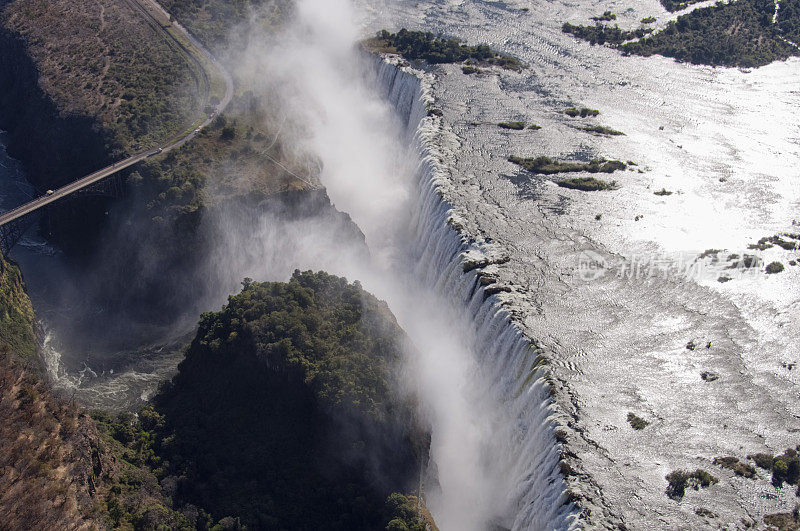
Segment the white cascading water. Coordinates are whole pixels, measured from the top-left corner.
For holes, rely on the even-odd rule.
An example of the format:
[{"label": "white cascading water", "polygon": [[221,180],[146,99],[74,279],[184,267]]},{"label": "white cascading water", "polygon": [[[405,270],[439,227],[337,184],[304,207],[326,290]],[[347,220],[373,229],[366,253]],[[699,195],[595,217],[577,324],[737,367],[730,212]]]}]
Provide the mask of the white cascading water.
[{"label": "white cascading water", "polygon": [[496,467],[495,474],[506,478],[508,512],[494,523],[515,529],[559,529],[573,527],[577,518],[574,507],[566,501],[565,483],[559,471],[559,453],[552,426],[548,419],[551,413],[551,400],[542,370],[536,366],[539,357],[526,337],[516,328],[494,298],[486,296],[474,270],[464,274],[464,257],[467,252],[472,259],[479,250],[451,226],[452,207],[441,197],[440,185],[446,177],[439,166],[436,141],[439,119],[428,115],[428,107],[432,101],[419,78],[387,61],[375,60],[378,86],[406,125],[406,137],[416,148],[421,160],[416,178],[417,197],[412,224],[416,253],[415,276],[461,313],[461,318],[472,324],[473,333],[471,350],[475,353],[482,382],[487,383],[486,399],[497,407],[490,461]]},{"label": "white cascading water", "polygon": [[413,343],[406,371],[410,388],[418,395],[422,413],[431,425],[431,468],[423,495],[441,530],[480,531],[487,529],[564,529],[576,526],[576,509],[569,501],[559,466],[559,450],[550,418],[552,404],[537,353],[492,296],[487,297],[476,270],[464,272],[464,259],[481,260],[485,249],[454,230],[454,214],[440,192],[450,184],[440,163],[451,140],[437,116],[427,116],[432,96],[422,80],[407,70],[354,50],[353,43],[361,36],[349,0],[298,0],[296,23],[277,39],[252,37],[237,71],[250,83],[278,102],[285,145],[296,148],[300,156],[311,153],[322,162],[320,178],[337,209],[348,213],[365,234],[373,260],[365,260],[326,226],[305,225],[298,231],[282,230],[269,215],[258,222],[255,235],[242,233],[235,222],[222,220],[219,270],[229,271],[232,286],[245,275],[260,279],[285,279],[294,267],[321,269],[361,281],[366,289],[386,301]]}]

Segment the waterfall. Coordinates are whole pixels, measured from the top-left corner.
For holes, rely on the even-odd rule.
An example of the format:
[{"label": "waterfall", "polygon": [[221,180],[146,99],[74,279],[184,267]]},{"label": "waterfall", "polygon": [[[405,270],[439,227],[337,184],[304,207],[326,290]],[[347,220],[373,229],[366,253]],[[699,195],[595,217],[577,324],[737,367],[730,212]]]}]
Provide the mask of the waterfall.
[{"label": "waterfall", "polygon": [[513,322],[498,300],[480,281],[480,266],[492,263],[497,258],[495,249],[460,232],[458,217],[446,199],[446,191],[449,181],[444,163],[447,135],[438,116],[430,115],[429,110],[434,101],[424,73],[402,66],[398,58],[372,58],[379,90],[396,111],[405,127],[405,138],[417,148],[421,160],[416,177],[416,196],[411,228],[414,244],[415,276],[425,287],[434,291],[460,313],[470,326],[479,370],[488,385],[484,391],[486,398],[502,406],[496,413],[492,464],[498,475],[506,477],[505,510],[493,524],[515,530],[540,529],[570,529],[578,527],[578,510],[569,498],[559,464],[559,445],[554,435],[553,406],[538,350]]}]

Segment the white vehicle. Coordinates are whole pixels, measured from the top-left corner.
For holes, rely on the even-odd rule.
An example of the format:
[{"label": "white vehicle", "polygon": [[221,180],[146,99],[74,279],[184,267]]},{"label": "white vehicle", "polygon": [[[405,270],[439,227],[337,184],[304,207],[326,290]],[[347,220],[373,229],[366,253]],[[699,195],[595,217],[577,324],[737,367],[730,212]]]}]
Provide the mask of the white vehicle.
[{"label": "white vehicle", "polygon": [[49,196],[54,194],[54,190],[50,189],[46,191],[46,195]]}]

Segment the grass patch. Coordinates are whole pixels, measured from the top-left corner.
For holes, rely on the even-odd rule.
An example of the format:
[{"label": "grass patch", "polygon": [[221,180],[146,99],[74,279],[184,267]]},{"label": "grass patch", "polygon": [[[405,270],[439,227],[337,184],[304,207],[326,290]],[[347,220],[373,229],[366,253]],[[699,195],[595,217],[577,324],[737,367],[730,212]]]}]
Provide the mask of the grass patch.
[{"label": "grass patch", "polygon": [[620,131],[605,126],[597,125],[581,127],[579,129],[583,131],[602,135],[615,136],[624,135],[624,133]]},{"label": "grass patch", "polygon": [[613,190],[619,187],[615,181],[609,182],[592,177],[580,177],[576,178],[573,178],[561,180],[556,183],[559,187],[584,191],[594,191]]},{"label": "grass patch", "polygon": [[591,173],[613,173],[614,171],[626,169],[626,164],[617,160],[595,159],[587,163],[566,161],[558,161],[545,156],[541,156],[533,158],[524,158],[515,156],[511,156],[508,160],[513,163],[521,166],[526,170],[536,174],[551,175],[560,173],[579,172],[585,171]]},{"label": "grass patch", "polygon": [[682,499],[685,493],[686,488],[693,488],[696,490],[707,487],[718,482],[718,478],[701,469],[697,469],[693,472],[682,470],[676,470],[669,473],[666,477],[668,484],[666,492],[669,497],[678,500]]},{"label": "grass patch", "polygon": [[573,107],[564,111],[564,113],[571,117],[579,117],[583,118],[590,117],[595,117],[599,115],[600,111],[595,109],[585,108],[587,107],[579,108]]},{"label": "grass patch", "polygon": [[644,429],[651,423],[638,416],[632,412],[627,413],[627,420],[631,427],[635,430],[639,431]]},{"label": "grass patch", "polygon": [[502,122],[497,124],[501,128],[515,130],[523,130],[526,126],[525,122],[519,121],[514,121],[510,122]]},{"label": "grass patch", "polygon": [[391,33],[385,29],[378,32],[375,37],[363,42],[364,46],[369,50],[396,53],[401,55],[408,60],[424,60],[431,64],[459,63],[469,61],[477,65],[491,65],[510,70],[519,71],[523,69],[523,64],[517,59],[509,55],[496,52],[487,45],[483,44],[472,46],[463,43],[458,39],[450,37],[436,36],[431,32],[411,31],[404,28],[395,33]]}]

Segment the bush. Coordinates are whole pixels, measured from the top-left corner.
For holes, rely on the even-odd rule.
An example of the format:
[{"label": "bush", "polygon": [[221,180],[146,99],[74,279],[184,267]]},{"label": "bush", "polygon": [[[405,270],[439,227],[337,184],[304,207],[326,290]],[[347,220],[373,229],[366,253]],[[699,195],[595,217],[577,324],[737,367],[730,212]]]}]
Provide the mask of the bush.
[{"label": "bush", "polygon": [[654,192],[654,195],[661,196],[665,196],[672,195],[673,192],[669,191],[668,191],[664,188],[663,188],[659,191]]},{"label": "bush", "polygon": [[782,263],[775,261],[767,265],[765,271],[768,274],[774,274],[782,272],[785,269]]},{"label": "bush", "polygon": [[567,23],[563,24],[562,28],[562,32],[572,34],[578,38],[589,41],[591,45],[602,44],[618,45],[626,41],[636,38],[641,38],[653,31],[651,28],[641,28],[634,31],[621,30],[618,26],[611,27],[597,22],[594,26],[586,25],[574,25]]},{"label": "bush", "polygon": [[467,65],[461,67],[462,72],[467,75],[473,74],[475,73],[479,73],[482,71],[478,68],[473,66]]},{"label": "bush", "polygon": [[519,121],[514,121],[512,122],[502,122],[497,125],[501,128],[516,130],[521,130],[525,128],[525,122]]},{"label": "bush", "polygon": [[702,469],[696,469],[693,473],[685,470],[675,470],[667,475],[668,486],[666,492],[669,497],[679,500],[684,496],[686,487],[690,487],[696,490],[702,487],[705,488],[718,482],[718,479]]},{"label": "bush", "polygon": [[593,125],[579,128],[583,131],[604,135],[615,136],[624,135],[624,133],[620,131],[608,127],[597,125]]},{"label": "bush", "polygon": [[641,23],[646,24],[650,24],[656,22],[656,17],[650,16],[642,19],[641,18]]},{"label": "bush", "polygon": [[524,158],[515,156],[511,156],[508,160],[513,163],[521,166],[526,170],[534,173],[548,175],[572,172],[579,172],[583,171],[591,173],[613,173],[614,171],[626,169],[626,164],[617,160],[595,159],[588,163],[561,161],[557,161],[545,156],[541,156],[533,158]]},{"label": "bush", "polygon": [[647,427],[651,423],[631,412],[627,413],[627,420],[633,429],[638,431],[642,430]]},{"label": "bush", "polygon": [[600,111],[595,109],[591,109],[584,107],[579,109],[574,107],[564,110],[564,113],[571,117],[575,117],[580,116],[581,118],[590,117],[594,117],[599,115]]},{"label": "bush", "polygon": [[614,20],[617,18],[615,14],[610,11],[606,10],[603,14],[599,16],[591,17],[591,20],[598,21],[609,21]]},{"label": "bush", "polygon": [[756,471],[754,467],[748,464],[741,462],[737,457],[716,457],[713,462],[714,464],[730,470],[739,476],[749,478],[754,478],[756,474]]},{"label": "bush", "polygon": [[583,191],[593,191],[612,190],[617,188],[616,181],[607,182],[603,180],[592,177],[577,177],[579,178],[565,179],[557,182],[556,184],[561,187],[571,189],[575,189]]},{"label": "bush", "polygon": [[386,30],[379,31],[374,38],[364,43],[367,48],[398,53],[408,60],[415,60],[422,59],[432,64],[455,63],[469,61],[479,64],[494,65],[506,69],[518,71],[523,68],[522,62],[510,56],[493,51],[489,46],[484,44],[473,46],[463,44],[457,39],[449,37],[435,36],[431,32],[411,31],[404,28],[395,33],[391,33]]},{"label": "bush", "polygon": [[[785,42],[782,37],[797,42],[800,32],[800,0],[788,0],[782,4],[777,24],[773,24],[774,3],[769,0],[740,0],[735,2],[721,3],[692,11],[677,18],[661,31],[641,40],[622,45],[622,52],[647,56],[655,54],[674,58],[679,61],[692,63],[724,66],[757,67],[800,54],[797,49]],[[737,32],[728,32],[730,27],[737,27]]]},{"label": "bush", "polygon": [[716,373],[709,371],[704,371],[702,372],[701,373],[701,379],[707,382],[711,382],[716,381],[719,377]]}]

